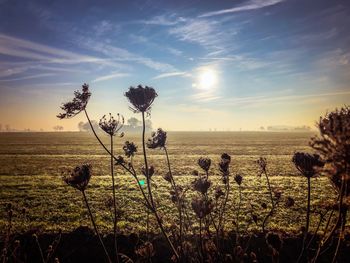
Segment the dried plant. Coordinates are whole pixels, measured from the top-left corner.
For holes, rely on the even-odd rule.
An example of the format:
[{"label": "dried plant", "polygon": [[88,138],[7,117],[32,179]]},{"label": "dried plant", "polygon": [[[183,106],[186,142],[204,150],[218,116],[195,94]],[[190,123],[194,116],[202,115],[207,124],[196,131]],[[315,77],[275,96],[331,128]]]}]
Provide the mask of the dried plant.
[{"label": "dried plant", "polygon": [[101,245],[107,258],[110,263],[112,262],[110,258],[106,248],[100,235],[98,230],[92,213],[86,195],[85,191],[92,175],[92,166],[89,164],[82,164],[84,165],[77,166],[71,171],[66,172],[69,174],[63,177],[63,181],[69,185],[77,189],[82,192],[85,204],[88,210],[90,217],[92,223],[96,234],[97,235]]},{"label": "dried plant", "polygon": [[[118,133],[122,128],[124,124],[124,117],[120,114],[118,112],[116,120],[109,112],[109,119],[107,120],[105,115],[100,119],[99,124],[100,128],[106,133],[110,136],[110,168],[112,180],[113,207],[114,214],[113,221],[114,246],[115,256],[115,257],[118,263],[119,262],[117,240],[117,211],[118,211],[116,203],[117,203],[116,196],[116,190],[114,171],[114,152],[113,143],[114,145],[113,137],[118,134]],[[121,133],[120,132],[119,137],[123,137],[125,133]]]},{"label": "dried plant", "polygon": [[88,102],[91,95],[88,84],[84,83],[82,86],[82,91],[75,91],[74,94],[75,96],[72,101],[65,103],[62,104],[61,108],[64,112],[57,115],[58,119],[70,118],[74,117],[86,108]]},{"label": "dried plant", "polygon": [[319,256],[322,248],[326,247],[331,237],[334,235],[335,231],[339,229],[339,236],[336,250],[334,254],[333,262],[335,262],[339,251],[340,244],[343,238],[346,224],[348,206],[344,201],[345,197],[350,196],[350,185],[349,181],[350,177],[350,106],[345,106],[327,114],[323,117],[321,117],[317,125],[319,129],[320,135],[312,138],[310,142],[310,146],[321,155],[322,159],[325,163],[323,171],[329,178],[338,193],[338,214],[336,222],[331,230],[321,241],[313,261],[315,262]]},{"label": "dried plant", "polygon": [[130,87],[128,91],[125,94],[131,104],[130,109],[135,113],[141,112],[142,114],[149,112],[153,103],[154,99],[158,96],[155,90],[151,87],[145,86],[144,88],[142,85],[138,85],[135,89],[135,87]]},{"label": "dried plant", "polygon": [[307,184],[308,188],[307,197],[307,205],[306,224],[304,234],[302,249],[301,253],[299,257],[298,262],[302,259],[304,253],[306,240],[309,231],[310,217],[310,212],[311,190],[311,178],[317,174],[317,172],[318,168],[323,167],[324,163],[320,160],[320,156],[316,154],[311,155],[311,154],[300,152],[296,152],[293,157],[292,161],[296,167],[300,172],[303,175],[307,178]]}]

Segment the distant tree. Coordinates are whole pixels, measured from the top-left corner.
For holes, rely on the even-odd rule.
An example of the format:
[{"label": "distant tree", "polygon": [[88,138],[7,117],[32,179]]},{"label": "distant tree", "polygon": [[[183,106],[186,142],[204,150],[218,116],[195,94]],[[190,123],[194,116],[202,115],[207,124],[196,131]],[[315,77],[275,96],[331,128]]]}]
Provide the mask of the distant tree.
[{"label": "distant tree", "polygon": [[8,124],[5,125],[5,129],[8,133],[11,129],[9,124]]},{"label": "distant tree", "polygon": [[264,125],[263,127],[262,125],[260,128],[261,131],[264,131],[265,129]]},{"label": "distant tree", "polygon": [[127,120],[128,125],[129,125],[134,128],[140,125],[141,124],[141,120],[140,122],[137,118],[133,117]]},{"label": "distant tree", "polygon": [[57,125],[52,128],[56,131],[63,131],[64,129],[64,127],[59,125]]},{"label": "distant tree", "polygon": [[[79,131],[83,132],[87,132],[91,130],[90,124],[87,122],[82,122],[82,121],[78,123],[78,127]],[[98,131],[99,127],[99,125],[97,121],[96,120],[92,120],[91,123],[94,129],[94,130]]]}]

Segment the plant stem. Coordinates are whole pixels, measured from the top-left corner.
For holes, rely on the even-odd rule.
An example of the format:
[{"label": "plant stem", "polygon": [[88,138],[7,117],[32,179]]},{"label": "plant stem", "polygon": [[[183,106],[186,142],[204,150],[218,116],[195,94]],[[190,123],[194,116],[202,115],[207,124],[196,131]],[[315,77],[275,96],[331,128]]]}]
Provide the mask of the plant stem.
[{"label": "plant stem", "polygon": [[240,210],[242,198],[241,193],[241,187],[239,184],[239,201],[236,217],[236,244],[238,244],[239,236],[239,220]]},{"label": "plant stem", "polygon": [[180,200],[179,192],[172,174],[170,162],[167,149],[164,145],[164,149],[166,157],[168,167],[169,175],[170,173],[171,182],[173,189],[175,192],[177,198],[177,202],[179,217],[179,232],[180,246],[182,249],[182,234],[183,230],[182,217],[182,200]]},{"label": "plant stem", "polygon": [[105,254],[107,258],[109,263],[113,263],[112,262],[107,251],[105,246],[99,233],[93,217],[88,201],[86,196],[85,191],[82,191],[82,192],[86,206],[88,210],[90,217],[92,223],[96,234],[97,235],[101,245],[103,248]]},{"label": "plant stem", "polygon": [[[164,229],[160,218],[154,206],[152,206],[153,202],[150,202],[146,196],[142,188],[139,184],[136,174],[125,166],[126,165],[122,164],[120,165],[127,171],[136,179],[139,186],[139,188],[145,200],[147,205],[151,208],[153,213],[154,213],[157,220],[157,222],[160,228],[162,233],[166,239],[177,259],[179,259],[178,255],[175,248],[166,233]],[[107,148],[100,139],[94,129],[90,119],[87,113],[86,109],[84,109],[85,114],[92,130],[94,135],[98,141],[108,154],[112,156],[114,160],[118,161],[117,160],[117,159]],[[145,122],[143,122],[143,131],[145,128]],[[144,119],[144,113],[143,115],[143,121]],[[144,131],[143,133],[143,139],[144,137]],[[143,142],[144,144],[144,139]],[[147,172],[148,174],[148,169]]]},{"label": "plant stem", "polygon": [[113,228],[114,238],[114,247],[116,259],[117,263],[119,263],[118,251],[117,240],[117,213],[116,200],[115,181],[114,175],[113,150],[113,137],[111,134],[110,139],[110,153],[111,151],[110,162],[111,169],[112,183],[113,200],[114,212]]}]

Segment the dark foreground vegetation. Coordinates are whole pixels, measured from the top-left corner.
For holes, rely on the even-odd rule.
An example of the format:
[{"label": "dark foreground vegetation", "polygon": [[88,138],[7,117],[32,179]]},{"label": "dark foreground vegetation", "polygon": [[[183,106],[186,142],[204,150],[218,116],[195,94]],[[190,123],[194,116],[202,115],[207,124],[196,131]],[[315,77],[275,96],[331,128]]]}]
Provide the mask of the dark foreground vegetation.
[{"label": "dark foreground vegetation", "polygon": [[[9,203],[6,207],[7,224],[3,234],[1,262],[145,262],[349,262],[350,245],[347,222],[348,222],[350,159],[350,108],[346,107],[334,111],[321,118],[318,123],[319,135],[311,138],[310,145],[315,152],[295,152],[291,161],[304,179],[307,187],[305,193],[305,220],[300,222],[300,231],[293,235],[282,230],[276,231],[270,223],[280,206],[292,209],[295,203],[293,196],[285,196],[281,190],[272,186],[267,158],[261,157],[256,160],[258,175],[264,179],[269,198],[266,202],[260,202],[261,209],[252,205],[242,208],[242,184],[245,176],[232,170],[231,157],[228,153],[222,153],[218,164],[213,164],[212,159],[205,157],[198,158],[198,171],[193,171],[196,180],[186,185],[180,184],[174,175],[167,148],[167,133],[160,128],[147,140],[145,133],[145,123],[157,94],[153,88],[145,86],[131,87],[125,94],[130,103],[130,109],[135,113],[141,114],[143,124],[141,146],[137,146],[134,142],[126,141],[122,148],[124,156],[115,154],[114,139],[124,136],[122,129],[125,120],[119,113],[115,119],[111,114],[101,117],[99,125],[109,139],[109,144],[105,144],[93,127],[86,108],[91,95],[88,84],[84,84],[81,91],[76,91],[73,100],[62,105],[63,112],[56,116],[61,119],[71,118],[80,113],[84,113],[97,140],[109,156],[111,187],[111,194],[106,203],[110,209],[113,220],[113,233],[106,236],[102,234],[87,192],[93,169],[91,164],[83,163],[63,173],[63,181],[77,190],[84,203],[91,222],[91,230],[82,226],[71,233],[39,234],[33,231],[18,236],[13,228],[12,221],[14,216],[25,211],[15,211],[15,206]],[[116,174],[115,169],[122,170],[134,178],[142,197],[141,205],[147,218],[145,232],[123,235],[118,226],[122,213],[119,203],[121,197],[118,193],[115,180]],[[316,176],[327,176],[336,194],[336,198],[332,198],[316,207],[312,206],[312,185]],[[169,186],[169,198],[176,213],[176,217],[167,217],[158,195],[155,180],[165,180]],[[166,172],[156,178],[157,164],[151,163],[146,150],[162,149],[166,160]],[[143,155],[143,164],[138,168],[133,159],[138,150]],[[213,165],[218,172],[221,182],[214,185],[211,176]],[[230,202],[233,191],[237,191],[238,195],[234,208]],[[129,206],[136,205],[130,201]],[[318,222],[312,226],[311,221]],[[234,211],[233,215],[227,211]]]}]

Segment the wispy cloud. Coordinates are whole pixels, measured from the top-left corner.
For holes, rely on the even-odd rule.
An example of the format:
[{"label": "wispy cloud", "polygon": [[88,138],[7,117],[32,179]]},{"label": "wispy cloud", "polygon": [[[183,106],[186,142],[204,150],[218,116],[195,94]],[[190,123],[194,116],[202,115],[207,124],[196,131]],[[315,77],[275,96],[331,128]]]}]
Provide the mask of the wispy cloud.
[{"label": "wispy cloud", "polygon": [[44,73],[42,74],[32,75],[23,77],[8,79],[1,79],[0,82],[10,82],[14,81],[23,80],[39,78],[47,77],[57,75],[53,73]]},{"label": "wispy cloud", "polygon": [[223,31],[220,22],[206,19],[191,19],[180,25],[178,25],[169,29],[169,34],[174,36],[181,41],[183,41],[198,44],[203,47],[212,51],[218,52],[226,49],[227,48],[226,44],[228,43],[228,36],[231,36],[235,34],[234,29],[231,29],[231,32]]},{"label": "wispy cloud", "polygon": [[125,49],[118,47],[106,42],[101,41],[97,41],[94,39],[81,36],[76,39],[75,42],[84,48],[98,52],[106,56],[110,59],[114,61],[132,61],[145,66],[154,70],[162,72],[177,71],[175,67],[167,63],[157,61],[150,58],[135,54]]},{"label": "wispy cloud", "polygon": [[171,73],[166,73],[158,75],[152,79],[158,79],[171,77],[178,76],[183,76],[187,74],[186,72],[169,72]]},{"label": "wispy cloud", "polygon": [[114,63],[109,60],[93,57],[94,56],[83,55],[68,51],[56,48],[17,38],[6,35],[0,33],[0,54],[8,56],[18,57],[33,60],[40,61],[40,63],[70,64],[87,63],[106,64],[112,66]]},{"label": "wispy cloud", "polygon": [[288,102],[293,101],[299,101],[304,99],[323,98],[333,96],[350,95],[350,91],[346,90],[341,91],[315,94],[290,95],[282,96],[256,96],[237,98],[235,98],[224,100],[231,105],[238,105],[247,106],[254,105],[259,102],[259,105],[266,104],[285,102],[288,101]]},{"label": "wispy cloud", "polygon": [[111,74],[99,77],[93,80],[92,82],[99,82],[108,80],[116,78],[127,77],[131,75],[127,73],[113,73]]},{"label": "wispy cloud", "polygon": [[219,10],[218,11],[208,12],[201,15],[198,17],[208,17],[226,14],[252,10],[260,9],[266,7],[275,5],[284,1],[286,0],[251,0],[232,8]]},{"label": "wispy cloud", "polygon": [[169,14],[167,15],[161,15],[155,16],[148,20],[141,20],[137,21],[137,22],[148,25],[170,26],[183,22],[184,22],[187,20],[183,17],[179,17],[175,14]]}]

